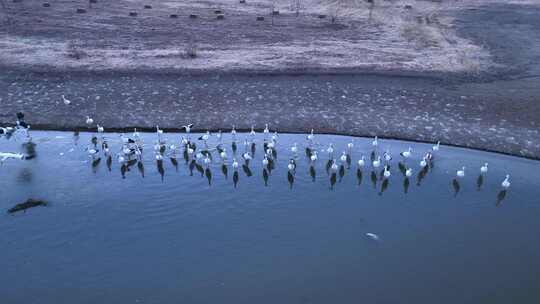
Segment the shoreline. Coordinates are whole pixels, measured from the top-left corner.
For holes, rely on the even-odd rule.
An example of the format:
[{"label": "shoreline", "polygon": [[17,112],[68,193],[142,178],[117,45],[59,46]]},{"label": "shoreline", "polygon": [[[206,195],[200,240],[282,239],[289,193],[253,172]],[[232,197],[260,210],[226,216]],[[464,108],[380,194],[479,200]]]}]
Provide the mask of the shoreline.
[{"label": "shoreline", "polygon": [[[446,146],[450,147],[483,152],[497,154],[514,157],[531,160],[540,161],[540,155],[534,156],[527,156],[516,154],[509,152],[500,151],[481,148],[458,145],[441,141],[441,146]],[[86,127],[64,128],[53,126],[48,126],[38,125],[37,128],[31,127],[30,132],[36,131],[41,132],[73,132],[76,130],[81,133],[97,133]],[[130,133],[136,128],[138,132],[145,133],[151,133],[155,132],[155,129],[150,127],[136,127],[114,128],[109,128],[102,134],[123,133]],[[329,135],[368,139],[374,137],[367,134],[339,133],[327,131],[325,132],[315,131],[314,135]],[[403,141],[407,142],[427,144],[436,144],[436,142],[416,139],[412,138],[377,136],[379,140]],[[225,133],[230,132],[232,129],[201,129],[194,127],[190,133],[193,134],[203,134],[207,131],[214,133],[221,131]],[[174,133],[174,135],[185,134],[187,133],[180,128],[159,128],[166,133]],[[271,128],[271,132],[276,131],[280,134],[309,134],[309,132],[301,131],[293,131],[289,130],[280,132]],[[245,134],[249,134],[252,128],[234,128],[240,135]],[[263,133],[263,128],[254,128],[255,132],[259,133]]]}]

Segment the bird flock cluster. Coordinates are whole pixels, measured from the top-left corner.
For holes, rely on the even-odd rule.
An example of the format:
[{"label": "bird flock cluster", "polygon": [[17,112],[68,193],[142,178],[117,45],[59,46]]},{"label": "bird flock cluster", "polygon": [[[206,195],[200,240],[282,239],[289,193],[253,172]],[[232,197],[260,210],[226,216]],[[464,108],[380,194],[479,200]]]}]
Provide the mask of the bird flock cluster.
[{"label": "bird flock cluster", "polygon": [[[160,176],[164,177],[164,159],[168,158],[177,169],[179,160],[183,159],[189,168],[191,175],[195,169],[211,183],[213,174],[210,167],[215,157],[221,165],[221,171],[227,177],[231,168],[234,186],[238,184],[240,167],[248,177],[253,175],[250,166],[257,149],[255,128],[253,126],[244,140],[239,140],[235,126],[231,128],[229,141],[224,141],[224,134],[220,131],[214,134],[208,131],[199,137],[192,138],[191,130],[194,124],[188,124],[181,127],[185,132],[178,142],[167,143],[163,130],[156,126],[156,137],[152,151]],[[308,163],[310,175],[314,182],[317,176],[316,163],[324,161],[331,188],[353,167],[354,143],[350,141],[340,155],[336,152],[333,143],[323,146],[315,140],[314,130],[310,131],[304,143],[294,143],[290,149],[292,156],[287,163],[287,178],[292,189],[295,178],[300,154],[300,145],[305,151],[305,156]],[[93,168],[97,168],[103,157],[110,171],[114,158],[120,166],[122,178],[135,164],[144,177],[143,151],[148,150],[136,128],[130,137],[120,133],[121,149],[117,152],[112,152],[103,126],[94,123],[93,119],[87,115],[86,124],[90,130],[95,130],[91,137],[91,141],[86,149]],[[358,182],[361,183],[364,173],[369,171],[374,188],[380,181],[379,195],[387,189],[392,174],[391,167],[393,157],[388,149],[381,151],[379,139],[375,136],[371,142],[372,151],[361,155],[355,164]],[[435,156],[442,149],[439,141],[424,153],[421,153],[422,157],[417,165],[412,164],[413,149],[411,147],[399,153],[398,169],[404,178],[404,189],[406,193],[411,179],[415,173],[418,186],[433,167]],[[266,186],[276,164],[278,149],[278,133],[270,131],[267,123],[263,131],[262,154],[262,175]],[[8,138],[19,133],[28,141],[32,141],[29,132],[30,126],[24,122],[24,113],[17,113],[17,121],[14,127],[0,128],[0,135]],[[456,196],[461,188],[460,181],[465,177],[466,167],[457,170],[452,184]],[[20,153],[0,152],[0,162],[10,158],[23,160],[29,156]],[[488,172],[488,164],[484,163],[480,168],[480,174],[477,180],[478,188],[482,187],[484,177]],[[510,176],[506,175],[501,184],[500,196],[504,196],[510,185]],[[62,96],[64,103],[68,106],[71,102]],[[79,132],[75,130],[75,137],[78,141]],[[326,155],[321,161],[319,154]],[[231,150],[230,155],[228,151],[229,145]]]}]

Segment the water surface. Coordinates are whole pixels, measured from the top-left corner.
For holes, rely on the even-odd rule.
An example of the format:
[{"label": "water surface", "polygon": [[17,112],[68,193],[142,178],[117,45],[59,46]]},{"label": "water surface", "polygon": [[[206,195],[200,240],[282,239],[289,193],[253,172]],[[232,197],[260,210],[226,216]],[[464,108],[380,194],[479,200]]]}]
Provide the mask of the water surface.
[{"label": "water surface", "polygon": [[[540,245],[535,231],[540,230],[540,162],[508,156],[443,146],[435,156],[433,167],[417,186],[420,157],[433,145],[381,140],[379,150],[389,149],[393,155],[388,188],[381,194],[382,181],[372,184],[369,164],[364,168],[362,181],[359,185],[356,162],[363,152],[369,158],[372,140],[328,135],[315,135],[320,157],[316,164],[316,180],[312,181],[304,151],[305,135],[278,135],[277,162],[265,188],[262,173],[262,134],[256,136],[257,149],[250,167],[254,176],[248,177],[240,167],[238,186],[234,187],[232,179],[230,135],[224,135],[229,157],[228,179],[222,175],[220,158],[214,152],[211,184],[194,169],[193,176],[181,158],[177,170],[168,158],[164,158],[164,177],[160,177],[152,150],[155,134],[141,134],[148,147],[144,153],[145,176],[134,166],[123,176],[115,159],[109,171],[104,160],[93,170],[86,150],[91,133],[81,133],[78,145],[74,146],[72,132],[32,132],[37,154],[35,159],[22,161],[8,160],[0,167],[0,208],[4,211],[29,198],[46,199],[51,205],[0,216],[0,255],[3,279],[0,290],[5,303],[321,303],[506,303],[511,302],[530,303],[539,302]],[[351,167],[332,189],[325,168],[327,143],[334,143],[337,158],[352,140],[354,144]],[[397,168],[399,153],[410,146],[415,150],[408,164],[415,170],[408,191],[404,193],[403,176]],[[287,163],[292,154],[290,148],[295,141],[299,144],[299,158],[292,188],[287,178]],[[456,171],[463,166],[468,167],[457,196],[451,183]],[[512,185],[502,202],[496,199],[505,174],[511,174]],[[1,138],[0,151],[21,151],[20,142]],[[484,162],[489,162],[489,171],[480,190],[476,187],[479,169]],[[113,152],[120,148],[119,134],[106,134]],[[164,134],[168,141],[179,145],[180,134]],[[242,142],[248,135],[238,133],[239,153],[244,152]],[[379,241],[367,237],[366,232],[378,235]]]}]

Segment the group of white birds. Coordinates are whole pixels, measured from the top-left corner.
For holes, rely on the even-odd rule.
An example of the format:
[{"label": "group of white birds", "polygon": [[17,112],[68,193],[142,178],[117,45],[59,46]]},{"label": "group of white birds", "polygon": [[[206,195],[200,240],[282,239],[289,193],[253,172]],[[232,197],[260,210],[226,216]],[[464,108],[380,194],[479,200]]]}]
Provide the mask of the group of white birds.
[{"label": "group of white birds", "polygon": [[[163,130],[156,126],[157,139],[154,146],[155,160],[161,163],[165,154],[173,158],[182,152],[178,147],[183,146],[186,159],[193,159],[207,167],[212,161],[212,152],[216,150],[224,166],[228,157],[227,150],[224,145],[222,131],[212,134],[208,131],[197,139],[203,142],[203,147],[196,153],[196,146],[190,135],[193,124],[189,124],[181,127],[188,134],[180,139],[180,145],[171,144],[167,146]],[[335,157],[335,149],[332,143],[321,149],[321,145],[315,141],[315,133],[313,129],[306,137],[305,150],[311,166],[319,159],[319,153],[325,151],[328,155],[327,170],[332,173],[336,173],[340,169],[339,161],[342,167],[347,163],[350,168],[354,145],[353,141],[347,144],[347,150],[343,151],[338,161]],[[390,164],[392,156],[389,150],[379,151],[379,139],[376,135],[371,142],[372,149],[370,161],[373,171],[382,167],[381,177],[387,179],[391,177]],[[141,160],[143,146],[139,132],[136,129],[131,138],[121,135],[123,145],[118,157],[119,162],[124,163],[134,156]],[[264,140],[263,168],[268,168],[273,164],[277,151],[277,144],[278,132],[270,132],[268,123],[263,130]],[[256,130],[252,127],[248,137],[244,142],[244,151],[240,156],[248,167],[254,156]],[[399,164],[403,174],[407,178],[413,175],[413,167],[408,164],[413,155],[413,149],[411,147],[399,153],[402,160]],[[433,160],[434,156],[441,148],[440,142],[438,142],[425,152],[418,163],[421,171],[426,170],[428,166]],[[237,170],[240,165],[236,157],[238,141],[236,129],[234,125],[230,132],[232,140],[231,144],[234,155],[231,163],[233,170]],[[295,173],[299,151],[299,143],[294,143],[290,150],[294,156],[288,161],[287,168],[290,173]],[[86,124],[92,128],[96,128],[98,134],[104,134],[104,128],[98,124],[94,126],[94,121],[90,116],[86,116]],[[368,165],[368,161],[362,153],[357,162],[359,171]],[[466,166],[456,171],[454,183],[465,177]],[[94,160],[99,151],[95,142],[97,138],[93,137],[94,147],[87,150]],[[510,186],[510,175],[507,174],[501,183],[501,187],[507,190]],[[486,163],[480,167],[480,175],[486,175],[488,171],[488,164]],[[209,140],[215,135],[217,142],[216,147],[209,147]],[[110,155],[108,148],[107,141],[103,139],[103,149],[106,155]],[[68,104],[71,102],[63,97],[64,103]],[[248,147],[254,146],[252,150]]]}]

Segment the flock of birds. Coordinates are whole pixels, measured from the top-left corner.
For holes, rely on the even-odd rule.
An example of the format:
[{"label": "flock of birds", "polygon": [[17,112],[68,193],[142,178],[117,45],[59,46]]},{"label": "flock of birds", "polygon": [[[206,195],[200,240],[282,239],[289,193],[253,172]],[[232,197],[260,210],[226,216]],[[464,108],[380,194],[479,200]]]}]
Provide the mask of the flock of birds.
[{"label": "flock of birds", "polygon": [[[221,131],[213,134],[208,131],[199,137],[192,138],[193,123],[181,127],[187,133],[176,143],[167,143],[163,130],[156,126],[156,139],[153,146],[153,154],[160,176],[164,175],[164,159],[168,158],[177,169],[179,160],[183,158],[191,173],[196,169],[202,176],[206,176],[210,185],[212,180],[212,174],[210,166],[214,161],[214,157],[218,156],[222,172],[227,178],[230,165],[235,188],[238,184],[240,167],[247,176],[252,176],[250,165],[254,158],[257,147],[255,140],[256,132],[253,126],[243,142],[243,148],[239,147],[242,143],[234,126],[230,132],[231,141],[225,142]],[[120,166],[122,178],[135,164],[144,177],[143,151],[147,150],[139,132],[135,129],[131,137],[120,133],[121,147],[119,152],[112,152],[103,126],[94,123],[93,119],[87,115],[85,122],[90,130],[95,130],[91,137],[91,141],[86,149],[93,168],[97,168],[103,157],[110,171],[114,158]],[[326,171],[329,177],[331,189],[345,174],[346,170],[351,170],[354,142],[347,143],[347,149],[338,156],[332,143],[324,147],[315,140],[314,130],[311,130],[303,144],[294,143],[290,149],[292,156],[287,163],[287,176],[291,189],[294,183],[300,152],[300,146],[303,146],[311,177],[315,182],[316,174],[316,163],[320,161],[320,154],[327,155],[322,161],[326,160]],[[360,184],[365,171],[371,170],[371,179],[375,188],[380,181],[380,195],[384,192],[388,186],[392,171],[390,170],[393,158],[389,150],[381,151],[378,137],[374,137],[371,142],[372,150],[369,156],[361,155],[356,162],[356,174]],[[418,185],[433,166],[435,156],[441,148],[439,141],[428,150],[424,153],[418,165],[412,165],[413,148],[409,148],[399,153],[398,168],[404,178],[404,189],[407,193],[411,178],[415,173]],[[262,175],[266,186],[276,164],[277,154],[278,133],[270,131],[267,123],[263,131]],[[0,136],[8,137],[20,133],[31,142],[29,132],[30,126],[24,122],[24,114],[18,113],[15,127],[0,128]],[[456,171],[452,184],[456,196],[460,190],[460,181],[466,176],[466,168],[463,167]],[[20,153],[0,152],[0,162],[10,159],[24,159],[28,156]],[[506,175],[501,184],[500,201],[506,194],[506,190],[510,188],[510,175]],[[481,165],[477,184],[478,188],[482,187],[484,177],[488,172],[488,164]],[[62,96],[64,104],[70,104],[69,100]],[[232,152],[227,152],[229,144]],[[78,139],[78,130],[74,135]]]}]

